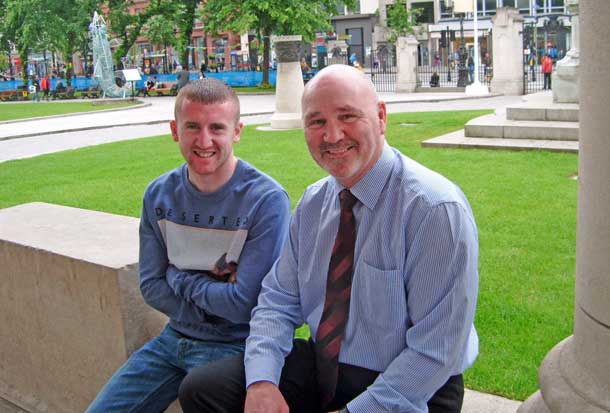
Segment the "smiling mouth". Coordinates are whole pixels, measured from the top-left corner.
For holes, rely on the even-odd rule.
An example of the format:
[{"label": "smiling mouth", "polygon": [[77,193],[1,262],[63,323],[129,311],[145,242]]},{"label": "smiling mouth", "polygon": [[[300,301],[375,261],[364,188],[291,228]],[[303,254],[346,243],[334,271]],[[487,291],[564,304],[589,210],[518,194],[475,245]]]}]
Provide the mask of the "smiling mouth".
[{"label": "smiling mouth", "polygon": [[354,146],[352,145],[345,145],[347,146],[328,147],[323,149],[323,153],[332,158],[339,158],[343,156],[349,152],[350,150],[354,148]]},{"label": "smiling mouth", "polygon": [[201,158],[208,158],[212,157],[215,153],[215,151],[204,151],[194,150],[195,155],[196,155]]}]

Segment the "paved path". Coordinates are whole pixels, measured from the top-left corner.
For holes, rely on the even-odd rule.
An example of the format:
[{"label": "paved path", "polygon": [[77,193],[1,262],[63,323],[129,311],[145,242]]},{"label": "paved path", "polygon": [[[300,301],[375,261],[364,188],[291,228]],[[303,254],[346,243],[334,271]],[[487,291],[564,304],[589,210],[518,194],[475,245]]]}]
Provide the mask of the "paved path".
[{"label": "paved path", "polygon": [[[142,99],[147,106],[116,111],[99,112],[24,121],[0,123],[0,162],[31,157],[48,153],[111,142],[160,135],[169,133],[168,123],[173,117],[173,109],[174,97],[152,97]],[[388,112],[398,112],[430,111],[477,109],[496,109],[501,110],[507,105],[521,102],[522,96],[503,96],[473,99],[461,93],[428,93],[406,94],[386,93],[380,94],[380,98],[388,103]],[[247,124],[267,124],[275,108],[275,95],[240,95],[242,119]]]}]

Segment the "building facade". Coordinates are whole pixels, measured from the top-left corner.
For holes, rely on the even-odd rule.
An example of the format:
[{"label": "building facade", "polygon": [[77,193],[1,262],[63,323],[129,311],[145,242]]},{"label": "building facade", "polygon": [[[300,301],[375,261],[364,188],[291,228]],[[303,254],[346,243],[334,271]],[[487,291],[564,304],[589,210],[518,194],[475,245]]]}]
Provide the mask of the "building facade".
[{"label": "building facade", "polygon": [[[416,36],[419,42],[419,65],[432,65],[437,61],[447,64],[454,60],[461,40],[471,56],[474,52],[473,13],[455,13],[452,8],[452,1],[442,0],[407,0],[407,8],[422,10],[417,20],[419,26],[416,31]],[[499,7],[514,7],[525,17],[525,23],[537,27],[536,34],[532,41],[537,50],[545,52],[551,47],[555,48],[558,55],[570,49],[570,23],[565,0],[477,0],[477,9],[478,31],[481,60],[491,51],[491,18]],[[388,33],[385,27],[388,6],[394,3],[394,0],[379,0],[379,24],[375,27],[373,37],[373,48],[377,49],[388,46]]]}]

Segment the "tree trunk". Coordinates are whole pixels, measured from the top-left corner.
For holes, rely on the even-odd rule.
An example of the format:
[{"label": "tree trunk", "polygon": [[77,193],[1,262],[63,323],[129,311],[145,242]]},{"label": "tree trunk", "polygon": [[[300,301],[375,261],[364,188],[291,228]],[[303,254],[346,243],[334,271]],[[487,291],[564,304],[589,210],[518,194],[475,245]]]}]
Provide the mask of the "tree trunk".
[{"label": "tree trunk", "polygon": [[263,76],[262,85],[264,86],[269,84],[269,74],[270,52],[270,31],[267,29],[263,29]]}]

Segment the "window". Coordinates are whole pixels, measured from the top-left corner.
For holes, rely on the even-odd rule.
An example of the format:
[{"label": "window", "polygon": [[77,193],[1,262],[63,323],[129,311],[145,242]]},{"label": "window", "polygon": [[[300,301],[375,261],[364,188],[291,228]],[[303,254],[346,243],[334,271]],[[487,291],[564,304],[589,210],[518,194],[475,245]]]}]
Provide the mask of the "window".
[{"label": "window", "polygon": [[514,7],[518,9],[520,13],[525,14],[529,14],[530,8],[530,0],[504,0],[503,3],[504,6]]},{"label": "window", "polygon": [[360,12],[360,0],[356,0],[355,2],[355,6],[353,9],[349,8],[343,4],[337,4],[336,8],[337,14],[338,15],[359,14]]},{"label": "window", "polygon": [[416,23],[420,24],[425,23],[434,23],[434,5],[433,1],[428,3],[411,3],[411,10],[421,10],[419,17],[416,18]]},{"label": "window", "polygon": [[445,18],[449,18],[453,17],[453,14],[447,10],[445,0],[441,0],[440,5],[440,7],[441,19]]},{"label": "window", "polygon": [[484,8],[484,15],[494,15],[496,12],[496,0],[484,0],[484,4],[483,2]]},{"label": "window", "polygon": [[564,0],[550,0],[550,13],[564,13],[565,11],[565,4]]}]

